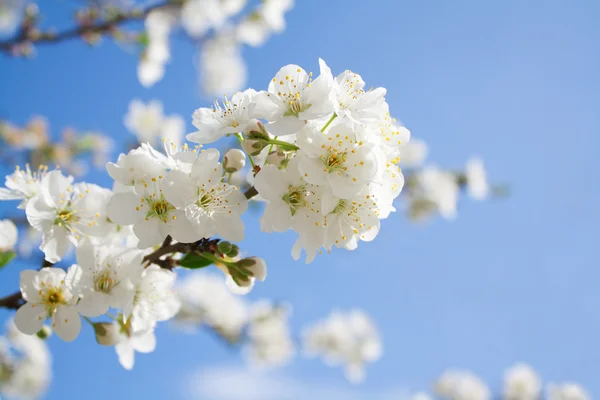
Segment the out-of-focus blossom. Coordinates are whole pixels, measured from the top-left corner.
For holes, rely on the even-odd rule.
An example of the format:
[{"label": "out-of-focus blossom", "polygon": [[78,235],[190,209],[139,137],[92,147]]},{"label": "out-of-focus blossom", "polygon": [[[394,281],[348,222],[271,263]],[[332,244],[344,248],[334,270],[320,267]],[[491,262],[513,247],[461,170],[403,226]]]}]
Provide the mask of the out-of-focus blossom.
[{"label": "out-of-focus blossom", "polygon": [[247,79],[247,66],[241,54],[239,45],[234,37],[229,34],[222,34],[206,41],[203,47],[200,51],[200,74],[201,86],[204,93],[208,95],[220,95],[233,93],[242,89]]},{"label": "out-of-focus blossom", "polygon": [[13,221],[8,219],[4,220],[0,220],[0,252],[5,252],[13,250],[17,240],[18,236],[18,231],[16,226]]},{"label": "out-of-focus blossom", "polygon": [[428,151],[428,146],[424,141],[417,139],[412,138],[410,141],[402,145],[398,148],[399,152],[399,164],[401,167],[412,168],[416,168],[422,166],[424,162],[427,157]]},{"label": "out-of-focus blossom", "polygon": [[288,320],[290,313],[289,307],[279,305],[275,305],[267,301],[261,301],[253,304],[247,335],[248,335],[249,343],[246,349],[250,362],[254,365],[261,367],[275,367],[285,365],[292,359],[295,354],[295,347],[292,340]]},{"label": "out-of-focus blossom", "polygon": [[165,64],[170,61],[169,36],[172,29],[178,20],[175,11],[169,8],[164,7],[151,11],[145,19],[145,24],[147,44],[138,65],[138,79],[143,87],[151,87],[163,78],[165,71]]},{"label": "out-of-focus blossom", "polygon": [[177,115],[164,116],[163,107],[161,102],[155,99],[144,104],[140,99],[135,99],[130,102],[128,113],[124,116],[124,124],[129,131],[136,135],[138,142],[142,143],[147,142],[151,144],[156,144],[160,138],[165,139],[174,144],[178,147],[183,137],[185,130],[185,122],[181,116]]},{"label": "out-of-focus blossom", "polygon": [[23,334],[15,327],[13,321],[8,320],[6,336],[0,337],[0,395],[10,399],[32,399],[41,398],[47,389],[51,379],[51,355],[45,342],[36,335],[31,336]]},{"label": "out-of-focus blossom", "polygon": [[591,398],[587,392],[579,385],[575,383],[567,382],[568,383],[554,384],[549,384],[547,390],[548,400],[590,400]]},{"label": "out-of-focus blossom", "polygon": [[382,356],[382,344],[377,330],[367,315],[358,309],[346,313],[334,312],[326,319],[319,322],[306,330],[303,335],[303,344],[305,352],[310,356],[319,355],[327,364],[334,365],[343,364],[346,377],[350,382],[356,383],[362,381],[365,375],[364,368],[365,364],[376,361]]},{"label": "out-of-focus blossom", "polygon": [[485,383],[479,378],[468,371],[454,370],[449,370],[442,374],[442,376],[436,381],[435,386],[436,393],[441,397],[451,400],[487,400],[491,399],[491,394],[489,389]]},{"label": "out-of-focus blossom", "polygon": [[214,329],[231,342],[236,342],[240,339],[243,329],[249,320],[249,311],[246,302],[231,292],[226,286],[223,278],[217,275],[201,272],[193,272],[185,277],[176,289],[181,302],[181,307],[175,318],[176,323],[184,328],[193,330],[201,324],[205,324]]},{"label": "out-of-focus blossom", "polygon": [[284,15],[294,7],[294,0],[265,0],[252,12],[244,19],[240,23],[236,29],[237,38],[241,42],[253,46],[262,46],[272,33],[281,33],[285,28],[285,22]]},{"label": "out-of-focus blossom", "polygon": [[26,1],[24,0],[2,0],[0,3],[0,37],[12,34],[17,28],[20,22],[22,17],[23,11]]},{"label": "out-of-focus blossom", "polygon": [[443,217],[447,219],[454,219],[456,216],[459,194],[459,187],[456,176],[452,173],[433,166],[429,166],[418,171],[409,183],[409,216],[414,219],[420,219],[437,212]]},{"label": "out-of-focus blossom", "polygon": [[506,400],[537,400],[540,396],[542,388],[541,380],[533,368],[525,364],[517,364],[506,370],[504,377],[504,385],[503,398]]}]

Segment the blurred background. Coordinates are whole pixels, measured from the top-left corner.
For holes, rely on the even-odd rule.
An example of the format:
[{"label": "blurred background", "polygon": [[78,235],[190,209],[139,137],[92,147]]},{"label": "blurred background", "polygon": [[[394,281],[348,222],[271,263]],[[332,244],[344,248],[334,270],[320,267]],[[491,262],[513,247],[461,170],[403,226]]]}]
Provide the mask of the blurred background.
[{"label": "blurred background", "polygon": [[[316,74],[321,56],[336,74],[348,69],[360,73],[369,87],[386,87],[391,113],[430,146],[429,159],[445,168],[460,169],[470,155],[482,156],[491,179],[509,184],[510,196],[482,202],[461,201],[457,220],[449,222],[438,217],[421,224],[409,223],[401,208],[383,223],[378,239],[351,252],[339,251],[318,257],[311,265],[293,261],[290,255],[294,234],[261,234],[258,212],[246,214],[246,239],[239,246],[267,260],[270,277],[247,296],[253,299],[268,298],[288,302],[293,308],[291,323],[296,333],[306,322],[321,319],[328,310],[361,308],[371,316],[381,333],[384,351],[381,360],[369,366],[365,383],[351,386],[338,370],[299,356],[286,367],[268,373],[247,369],[240,353],[205,331],[189,336],[164,323],[157,330],[158,345],[154,354],[138,356],[132,372],[119,367],[113,350],[95,344],[89,325],[74,343],[65,343],[55,337],[48,339],[53,356],[53,379],[47,399],[161,398],[221,400],[372,399],[398,399],[410,392],[428,389],[443,370],[456,367],[472,370],[498,391],[505,368],[519,361],[530,363],[546,381],[577,381],[594,397],[600,396],[600,345],[600,298],[597,254],[600,220],[600,73],[600,3],[590,0],[428,1],[299,0],[286,17],[287,29],[259,48],[244,48],[249,87],[262,91],[280,67],[293,62]],[[109,40],[93,49],[78,40],[38,48],[34,60],[0,57],[0,117],[22,125],[33,115],[45,115],[55,135],[65,126],[102,132],[113,138],[119,150],[135,139],[125,128],[122,121],[132,98],[162,100],[165,112],[182,114],[191,133],[191,112],[214,101],[201,93],[194,45],[185,40],[171,39],[173,57],[163,80],[147,90],[136,79],[137,58]],[[43,16],[57,26],[67,26],[78,1],[39,2]],[[1,271],[0,290],[3,296],[18,288],[19,263]],[[113,183],[102,169],[94,171],[87,180],[108,187]],[[13,313],[0,309],[1,320]]]}]

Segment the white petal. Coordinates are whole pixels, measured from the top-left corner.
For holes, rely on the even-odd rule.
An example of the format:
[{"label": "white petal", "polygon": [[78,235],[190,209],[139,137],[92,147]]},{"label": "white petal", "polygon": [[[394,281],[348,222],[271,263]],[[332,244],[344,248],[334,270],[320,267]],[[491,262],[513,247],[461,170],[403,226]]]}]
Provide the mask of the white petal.
[{"label": "white petal", "polygon": [[242,220],[239,216],[232,215],[228,217],[222,217],[217,220],[218,224],[218,229],[217,233],[225,239],[234,242],[238,242],[244,240],[244,224]]},{"label": "white petal", "polygon": [[54,330],[60,338],[67,342],[73,341],[79,334],[81,327],[81,319],[74,306],[64,306],[59,308],[58,308],[53,317],[53,328]]},{"label": "white petal", "polygon": [[171,235],[176,241],[184,243],[192,243],[198,241],[203,237],[198,232],[198,230],[194,224],[187,219],[185,212],[177,210],[171,213],[175,218],[175,220],[171,220],[169,224],[171,228]]},{"label": "white petal", "polygon": [[135,350],[141,353],[149,353],[154,351],[156,347],[156,338],[154,332],[151,330],[147,332],[142,334],[136,334],[132,339],[132,345]]},{"label": "white petal", "polygon": [[167,201],[177,208],[183,208],[196,199],[195,192],[195,186],[189,175],[180,171],[175,170],[168,173],[165,178],[165,186],[166,186],[164,194]]},{"label": "white petal", "polygon": [[97,317],[104,314],[108,311],[109,307],[108,300],[109,300],[108,296],[104,293],[97,293],[92,291],[85,293],[76,306],[77,311],[83,316],[92,317]]},{"label": "white petal", "polygon": [[121,225],[130,225],[136,223],[142,215],[135,209],[142,204],[141,197],[131,192],[123,192],[121,193],[115,193],[110,199],[106,207],[106,211],[109,219],[114,222]]},{"label": "white petal", "polygon": [[133,368],[135,359],[135,353],[133,348],[127,339],[127,341],[116,344],[115,348],[119,361],[123,367],[127,370],[131,370]]},{"label": "white petal", "polygon": [[285,172],[281,171],[273,165],[265,165],[255,177],[254,185],[260,195],[264,198],[268,200],[280,199],[287,192],[288,188],[287,182],[285,181],[284,176]]},{"label": "white petal", "polygon": [[61,260],[66,253],[70,246],[69,233],[65,228],[56,226],[51,229],[51,231],[43,235],[42,242],[39,249],[45,253],[45,259],[50,262],[55,263]]},{"label": "white petal", "polygon": [[26,303],[17,310],[14,318],[14,322],[17,327],[22,333],[30,335],[37,333],[41,329],[46,318],[46,309],[41,305],[35,305],[31,303]]},{"label": "white petal", "polygon": [[316,158],[311,158],[305,155],[300,154],[296,157],[302,157],[299,162],[298,166],[301,176],[308,182],[317,185],[323,185],[327,184],[327,178],[328,174],[323,163],[320,159]]},{"label": "white petal", "polygon": [[39,292],[39,288],[36,288],[33,283],[35,278],[38,274],[38,272],[34,270],[23,270],[20,274],[20,288],[22,295],[25,300],[29,302],[38,303],[40,299]]},{"label": "white petal", "polygon": [[271,123],[266,126],[267,130],[274,135],[279,136],[283,136],[295,133],[301,130],[305,126],[305,122],[297,117],[293,116],[285,116]]},{"label": "white petal", "polygon": [[281,200],[275,200],[275,201],[268,203],[265,208],[264,213],[260,221],[262,232],[284,232],[291,228],[292,218],[290,208],[286,203]]},{"label": "white petal", "polygon": [[160,221],[156,218],[151,218],[148,220],[143,220],[139,222],[133,226],[133,230],[139,241],[137,245],[138,249],[144,249],[160,244],[165,238],[165,236],[161,234],[161,224],[164,224],[164,222]]}]

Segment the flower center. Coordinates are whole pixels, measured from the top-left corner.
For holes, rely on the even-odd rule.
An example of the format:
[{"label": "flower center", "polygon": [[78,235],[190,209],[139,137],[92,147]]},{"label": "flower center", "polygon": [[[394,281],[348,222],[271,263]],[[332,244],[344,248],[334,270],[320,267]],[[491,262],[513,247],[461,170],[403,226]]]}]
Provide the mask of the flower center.
[{"label": "flower center", "polygon": [[296,213],[298,209],[306,206],[306,201],[305,196],[308,194],[305,186],[296,187],[291,185],[290,184],[288,192],[282,197],[283,201],[289,205],[292,216]]},{"label": "flower center", "polygon": [[104,271],[96,280],[95,284],[96,288],[96,290],[100,291],[104,293],[109,293],[116,284],[118,282],[111,275],[109,271]]},{"label": "flower center", "polygon": [[59,288],[54,287],[50,288],[41,296],[45,304],[52,306],[55,306],[59,304],[65,304],[66,300],[63,291]]},{"label": "flower center", "polygon": [[153,218],[158,218],[164,222],[166,222],[169,214],[172,210],[175,210],[175,207],[165,199],[163,194],[161,193],[158,199],[154,196],[147,197],[146,200],[149,206],[150,210],[147,212],[146,219]]},{"label": "flower center", "polygon": [[329,173],[342,170],[346,171],[347,167],[345,165],[346,159],[347,157],[346,152],[340,152],[332,149],[324,156],[320,158],[325,165],[326,169]]}]

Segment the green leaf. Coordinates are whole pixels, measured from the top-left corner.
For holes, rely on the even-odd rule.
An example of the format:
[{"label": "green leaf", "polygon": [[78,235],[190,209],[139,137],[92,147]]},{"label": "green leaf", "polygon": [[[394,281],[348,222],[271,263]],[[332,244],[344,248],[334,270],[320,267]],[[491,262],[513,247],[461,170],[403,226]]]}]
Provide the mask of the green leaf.
[{"label": "green leaf", "polygon": [[4,252],[0,253],[0,268],[4,267],[7,264],[15,257],[16,253],[14,251],[10,251],[8,252]]},{"label": "green leaf", "polygon": [[190,253],[186,255],[181,259],[179,264],[184,268],[193,269],[198,269],[206,267],[212,264],[214,262],[207,258],[197,254]]}]

